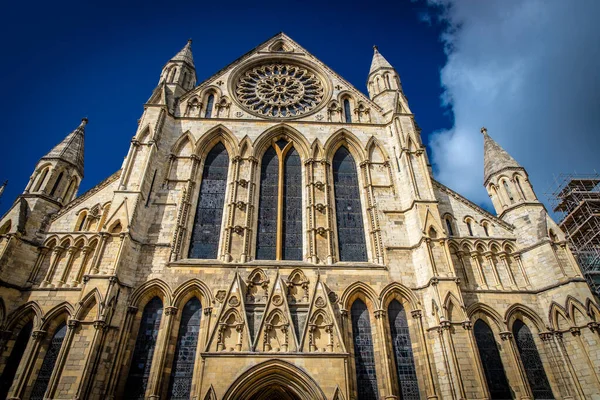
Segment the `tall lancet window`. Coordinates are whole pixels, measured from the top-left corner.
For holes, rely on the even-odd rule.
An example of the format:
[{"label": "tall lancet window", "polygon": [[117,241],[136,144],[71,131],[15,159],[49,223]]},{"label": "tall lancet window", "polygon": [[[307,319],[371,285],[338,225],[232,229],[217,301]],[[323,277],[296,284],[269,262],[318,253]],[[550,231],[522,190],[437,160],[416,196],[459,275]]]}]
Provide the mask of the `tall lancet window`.
[{"label": "tall lancet window", "polygon": [[205,118],[211,118],[214,105],[214,95],[212,94],[210,94],[207,99],[207,103],[205,113]]},{"label": "tall lancet window", "polygon": [[351,109],[350,103],[348,99],[344,99],[343,101],[344,111],[345,122],[347,123],[351,123],[352,122]]},{"label": "tall lancet window", "polygon": [[392,300],[388,307],[388,314],[397,375],[400,388],[401,395],[402,400],[419,400],[420,398],[418,383],[415,366],[413,353],[406,312],[401,303],[396,300]]},{"label": "tall lancet window", "polygon": [[371,329],[371,325],[368,308],[362,300],[358,299],[353,304],[351,308],[352,331],[353,335],[355,365],[357,381],[358,400],[376,400],[379,398],[378,393],[374,351]]},{"label": "tall lancet window", "polygon": [[487,384],[491,399],[512,399],[511,390],[507,380],[498,347],[492,330],[485,322],[480,319],[475,322],[473,330],[476,341],[479,354],[484,371]]},{"label": "tall lancet window", "polygon": [[229,162],[228,153],[223,144],[219,142],[213,148],[207,155],[203,171],[197,208],[192,231],[192,235],[189,253],[189,258],[208,259],[216,259],[218,255],[218,250],[227,182]]},{"label": "tall lancet window", "polygon": [[503,185],[506,192],[506,194],[512,205],[514,202],[514,197],[510,188],[508,184],[507,180],[503,180]]},{"label": "tall lancet window", "polygon": [[148,302],[143,311],[129,371],[125,388],[125,393],[123,398],[130,399],[137,399],[141,400],[145,399],[145,394],[149,380],[153,357],[162,316],[163,308],[163,302],[157,297],[155,297]]},{"label": "tall lancet window", "polygon": [[302,260],[302,189],[301,160],[292,143],[284,139],[280,139],[270,147],[269,147],[263,156],[261,168],[261,177],[256,254],[256,259],[269,260]]},{"label": "tall lancet window", "polygon": [[181,318],[173,367],[171,371],[171,378],[168,399],[173,400],[188,400],[190,397],[198,340],[202,311],[202,307],[200,302],[195,296],[186,303],[183,309]]},{"label": "tall lancet window", "polygon": [[519,353],[534,399],[554,399],[552,391],[539,354],[530,330],[521,320],[516,320],[513,326],[513,335],[516,342]]},{"label": "tall lancet window", "polygon": [[335,154],[333,160],[333,173],[337,227],[337,235],[339,250],[339,261],[367,261],[367,254],[363,223],[358,177],[356,165],[349,151],[344,147],[340,147]]},{"label": "tall lancet window", "polygon": [[49,344],[39,372],[33,387],[30,399],[33,400],[41,400],[45,398],[45,393],[47,389],[63,342],[67,332],[67,325],[63,322],[56,330]]},{"label": "tall lancet window", "polygon": [[5,368],[0,379],[0,399],[5,399],[11,386],[30,337],[33,327],[33,321],[28,321],[21,329],[16,339],[12,350],[6,362]]}]

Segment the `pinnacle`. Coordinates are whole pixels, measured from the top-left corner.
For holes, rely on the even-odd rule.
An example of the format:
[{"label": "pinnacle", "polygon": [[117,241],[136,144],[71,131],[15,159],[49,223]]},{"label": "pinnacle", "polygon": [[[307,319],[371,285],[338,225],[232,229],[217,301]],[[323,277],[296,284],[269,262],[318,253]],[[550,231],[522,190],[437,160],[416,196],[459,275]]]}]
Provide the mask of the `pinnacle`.
[{"label": "pinnacle", "polygon": [[374,52],[372,63],[370,69],[370,74],[380,69],[393,69],[392,65],[383,57],[379,51],[377,46],[373,46]]},{"label": "pinnacle", "polygon": [[508,168],[522,168],[514,158],[489,136],[485,127],[481,127],[480,131],[484,137],[484,182],[487,182],[492,175]]},{"label": "pinnacle", "polygon": [[73,131],[69,134],[47,154],[41,159],[57,159],[62,160],[74,166],[83,177],[84,163],[84,146],[85,126],[87,125],[88,119],[86,118],[82,118],[80,125]]},{"label": "pinnacle", "polygon": [[194,63],[193,58],[191,44],[192,46],[192,39],[188,39],[188,40],[186,44],[170,61],[179,61],[188,63],[190,66],[194,67]]}]

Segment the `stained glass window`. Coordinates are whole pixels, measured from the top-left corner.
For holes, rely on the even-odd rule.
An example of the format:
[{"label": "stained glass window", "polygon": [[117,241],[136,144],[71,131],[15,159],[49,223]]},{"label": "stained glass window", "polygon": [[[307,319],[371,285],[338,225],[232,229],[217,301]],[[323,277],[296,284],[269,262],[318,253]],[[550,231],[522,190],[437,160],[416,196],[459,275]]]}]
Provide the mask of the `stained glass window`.
[{"label": "stained glass window", "polygon": [[357,300],[353,304],[351,310],[352,330],[353,334],[355,362],[357,381],[358,400],[378,400],[378,393],[376,373],[374,352],[369,312],[364,302]]},{"label": "stained glass window", "polygon": [[263,156],[261,168],[260,195],[259,204],[258,227],[256,254],[256,259],[267,260],[276,260],[277,226],[278,193],[279,173],[279,162],[276,150],[270,146]]},{"label": "stained glass window", "polygon": [[207,103],[205,113],[205,118],[211,118],[214,104],[214,95],[212,94],[210,94],[207,99]]},{"label": "stained glass window", "polygon": [[343,103],[344,107],[344,111],[345,121],[346,123],[350,123],[352,122],[351,111],[350,103],[348,99],[344,99]]},{"label": "stained glass window", "polygon": [[33,326],[33,322],[30,321],[22,327],[16,339],[12,350],[8,358],[1,378],[0,379],[0,399],[6,398],[15,376],[32,331]]},{"label": "stained glass window", "polygon": [[530,330],[521,320],[516,320],[513,326],[513,335],[515,339],[522,363],[524,367],[534,399],[554,399],[554,397],[548,380],[539,354]]},{"label": "stained glass window", "polygon": [[177,400],[189,400],[191,391],[198,339],[199,335],[202,310],[201,302],[195,297],[186,303],[182,312],[172,372],[168,399]]},{"label": "stained glass window", "polygon": [[492,399],[513,399],[511,391],[506,377],[497,343],[492,330],[485,322],[480,319],[475,322],[473,330],[477,346],[484,371],[489,392]]},{"label": "stained glass window", "polygon": [[64,322],[58,326],[56,331],[50,342],[40,370],[34,384],[30,398],[32,400],[41,400],[45,398],[44,396],[46,391],[63,342],[68,328]]},{"label": "stained glass window", "polygon": [[397,375],[400,388],[401,395],[402,400],[419,400],[420,398],[413,353],[406,312],[402,304],[396,300],[392,300],[388,307],[388,314]]},{"label": "stained glass window", "polygon": [[287,260],[302,260],[302,205],[301,162],[300,158],[293,146],[287,153],[285,157],[284,168],[284,174],[283,197],[284,201],[283,220],[283,249],[282,259]]},{"label": "stained glass window", "polygon": [[229,164],[229,160],[227,151],[222,143],[217,143],[207,155],[203,172],[199,198],[192,232],[192,236],[189,253],[189,258],[208,259],[216,259],[218,255],[218,250],[227,182],[227,177]]},{"label": "stained glass window", "polygon": [[147,304],[143,312],[132,358],[131,365],[125,388],[125,393],[123,397],[127,399],[136,399],[143,400],[148,383],[153,356],[163,311],[163,303],[158,297],[154,297]]},{"label": "stained glass window", "polygon": [[340,147],[334,156],[333,161],[333,171],[337,227],[339,251],[339,257],[340,261],[367,261],[367,255],[364,231],[358,179],[356,165],[349,151],[344,147]]}]

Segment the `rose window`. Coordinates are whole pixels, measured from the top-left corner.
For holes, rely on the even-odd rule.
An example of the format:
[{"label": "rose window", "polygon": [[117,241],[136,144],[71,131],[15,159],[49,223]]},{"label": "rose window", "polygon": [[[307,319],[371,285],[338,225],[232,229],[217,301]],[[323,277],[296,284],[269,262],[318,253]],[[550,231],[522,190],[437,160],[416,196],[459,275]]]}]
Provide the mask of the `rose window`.
[{"label": "rose window", "polygon": [[324,96],[324,89],[323,84],[316,74],[301,66],[288,64],[268,64],[254,67],[242,74],[237,83],[236,90],[237,97],[241,104],[250,111],[261,116],[280,118],[290,118],[300,116],[315,109],[321,103]]}]

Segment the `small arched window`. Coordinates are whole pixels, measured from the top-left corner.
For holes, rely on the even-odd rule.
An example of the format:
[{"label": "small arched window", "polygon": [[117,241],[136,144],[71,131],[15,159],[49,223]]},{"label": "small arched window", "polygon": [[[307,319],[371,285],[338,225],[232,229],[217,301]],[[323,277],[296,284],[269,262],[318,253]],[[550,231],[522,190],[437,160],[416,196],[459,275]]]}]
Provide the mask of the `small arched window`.
[{"label": "small arched window", "polygon": [[195,296],[186,303],[183,308],[172,370],[168,396],[168,400],[185,400],[190,398],[195,360],[202,312],[202,307],[200,302]]},{"label": "small arched window", "polygon": [[214,105],[214,94],[210,94],[207,99],[207,103],[205,113],[205,118],[211,118]]},{"label": "small arched window", "polygon": [[33,321],[28,321],[21,329],[14,343],[14,345],[9,357],[6,361],[5,368],[0,379],[0,399],[5,399],[12,384],[26,347],[33,328]]},{"label": "small arched window", "polygon": [[84,231],[85,223],[86,225],[87,216],[87,212],[83,211],[79,217],[79,222],[77,227],[77,231]]},{"label": "small arched window", "polygon": [[58,176],[55,182],[49,195],[53,197],[61,181],[63,176],[63,172],[61,172]]},{"label": "small arched window", "polygon": [[39,191],[46,178],[50,168],[49,167],[45,169],[44,169],[37,181],[34,191],[34,192]]},{"label": "small arched window", "polygon": [[489,224],[487,222],[483,222],[482,225],[482,226],[484,230],[485,235],[489,237],[490,236],[489,229]]},{"label": "small arched window", "polygon": [[518,189],[523,199],[526,200],[526,196],[524,191],[523,190],[520,180],[519,176],[515,176],[515,181]]},{"label": "small arched window", "polygon": [[49,344],[40,369],[32,390],[30,398],[32,400],[41,400],[45,398],[45,394],[52,374],[68,328],[64,322],[58,326],[56,331]]},{"label": "small arched window", "polygon": [[516,320],[513,325],[513,333],[521,360],[526,373],[527,377],[534,399],[554,399],[554,397],[533,337],[528,327],[520,320]]},{"label": "small arched window", "polygon": [[385,77],[386,88],[389,89],[391,89],[390,79],[389,78],[389,74],[386,74]]},{"label": "small arched window", "polygon": [[130,399],[137,399],[141,400],[145,399],[145,394],[150,375],[151,366],[161,321],[163,309],[163,302],[157,297],[155,297],[148,302],[143,311],[136,340],[124,394],[123,398]]},{"label": "small arched window", "polygon": [[474,236],[472,228],[472,224],[470,219],[468,219],[467,221],[466,219],[466,223],[468,230],[469,236]]},{"label": "small arched window", "polygon": [[514,198],[509,186],[507,180],[503,180],[503,185],[506,193],[512,205],[514,202]]},{"label": "small arched window", "polygon": [[346,123],[350,123],[352,122],[351,109],[350,102],[347,98],[343,100],[344,110],[345,121]]},{"label": "small arched window", "polygon": [[454,234],[451,219],[450,217],[446,217],[445,219],[447,230],[449,236],[453,236]]},{"label": "small arched window", "polygon": [[475,322],[473,330],[478,350],[485,375],[486,380],[491,399],[512,399],[511,390],[507,380],[498,347],[492,330],[483,320],[479,319]]},{"label": "small arched window", "polygon": [[376,366],[370,318],[368,308],[362,300],[358,299],[352,305],[351,310],[352,332],[353,336],[355,365],[357,382],[358,400],[376,400],[379,398],[378,393],[376,371]]}]

